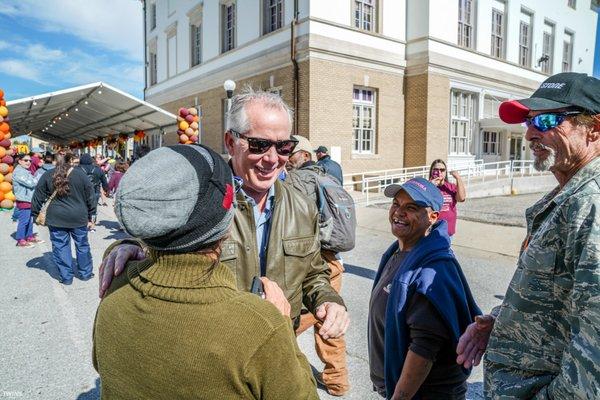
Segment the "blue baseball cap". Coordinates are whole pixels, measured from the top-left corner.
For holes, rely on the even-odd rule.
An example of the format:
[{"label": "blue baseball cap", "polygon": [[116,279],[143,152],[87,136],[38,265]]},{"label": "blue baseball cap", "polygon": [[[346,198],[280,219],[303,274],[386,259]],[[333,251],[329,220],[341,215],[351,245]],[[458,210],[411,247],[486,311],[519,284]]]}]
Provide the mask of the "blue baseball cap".
[{"label": "blue baseball cap", "polygon": [[394,198],[400,190],[404,190],[412,198],[414,202],[423,207],[429,207],[438,212],[441,210],[443,203],[443,197],[436,185],[423,178],[418,177],[409,180],[402,184],[392,184],[386,187],[384,191],[385,196],[389,198]]}]

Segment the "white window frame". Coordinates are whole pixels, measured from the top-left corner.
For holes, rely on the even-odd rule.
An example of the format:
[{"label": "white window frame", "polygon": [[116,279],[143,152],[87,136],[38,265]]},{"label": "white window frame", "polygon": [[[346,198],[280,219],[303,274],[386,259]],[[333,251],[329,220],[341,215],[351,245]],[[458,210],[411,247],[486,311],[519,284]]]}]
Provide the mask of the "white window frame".
[{"label": "white window frame", "polygon": [[[377,32],[377,27],[379,7],[378,0],[353,0],[353,26],[361,30],[372,32]],[[370,16],[370,21],[366,18]]]},{"label": "white window frame", "polygon": [[451,116],[449,138],[449,154],[454,155],[471,155],[470,151],[472,139],[472,133],[475,120],[477,118],[478,102],[478,93],[471,92],[457,89],[451,89],[450,98],[450,114]]},{"label": "white window frame", "polygon": [[[494,57],[504,59],[505,57],[505,42],[506,30],[505,28],[506,24],[505,13],[502,11],[492,7],[491,39],[491,55]],[[497,22],[497,17],[501,18],[500,19],[500,23]]]},{"label": "white window frame", "polygon": [[[540,64],[542,71],[547,74],[552,74],[553,69],[554,43],[555,29],[554,25],[545,21],[542,39],[542,52],[541,57],[548,56],[548,60],[544,61]],[[551,28],[551,32],[546,32],[546,27]]]},{"label": "white window frame", "polygon": [[191,46],[190,51],[190,66],[193,67],[202,64],[202,24],[199,20],[194,23],[190,24],[190,42]]},{"label": "white window frame", "polygon": [[531,42],[532,36],[531,27],[531,23],[526,22],[521,20],[519,28],[519,65],[526,67],[531,67]]},{"label": "white window frame", "polygon": [[487,155],[501,155],[500,148],[500,133],[496,131],[482,131],[482,154]]},{"label": "white window frame", "polygon": [[154,38],[148,42],[148,82],[149,86],[157,85],[158,81],[158,70],[157,47],[157,42],[156,38]]},{"label": "white window frame", "polygon": [[[177,33],[176,24],[174,24],[174,27],[167,30],[167,78],[170,78],[176,75],[178,70],[177,61],[178,56],[177,43]],[[174,50],[172,52],[171,48],[172,44],[174,46]],[[171,67],[171,62],[173,64]]]},{"label": "white window frame", "polygon": [[[237,20],[237,5],[235,1],[221,2],[221,13],[220,17],[221,31],[221,53],[225,53],[236,48],[237,44],[236,36],[237,32],[236,26]],[[229,13],[231,10],[231,18],[229,18]]]},{"label": "white window frame", "polygon": [[263,34],[267,34],[273,32],[282,28],[284,24],[284,0],[262,0],[263,10]]},{"label": "white window frame", "polygon": [[352,95],[353,115],[353,135],[352,154],[376,154],[377,123],[377,93],[374,88],[366,87],[354,87]]},{"label": "white window frame", "polygon": [[[562,68],[562,72],[571,72],[572,70],[573,51],[574,35],[571,31],[565,31],[565,39],[563,43],[563,49]],[[566,37],[570,37],[569,41]]]},{"label": "white window frame", "polygon": [[467,48],[474,48],[475,36],[474,22],[475,16],[475,0],[459,0],[458,35],[458,45]]}]

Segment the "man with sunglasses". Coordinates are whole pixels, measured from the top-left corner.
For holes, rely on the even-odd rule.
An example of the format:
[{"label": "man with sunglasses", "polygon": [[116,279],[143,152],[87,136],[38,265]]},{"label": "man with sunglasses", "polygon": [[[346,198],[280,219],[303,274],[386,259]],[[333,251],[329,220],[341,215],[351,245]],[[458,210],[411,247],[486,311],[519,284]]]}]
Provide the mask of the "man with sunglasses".
[{"label": "man with sunglasses", "polygon": [[[233,97],[227,120],[228,129],[225,133],[225,145],[231,157],[230,164],[239,187],[236,196],[237,205],[230,238],[223,244],[221,261],[230,267],[236,276],[237,284],[240,290],[250,291],[254,277],[259,276],[270,288],[277,287],[265,293],[267,299],[281,310],[291,306],[290,315],[296,329],[299,323],[302,304],[324,323],[318,333],[325,339],[344,335],[349,323],[348,313],[341,298],[330,285],[328,267],[321,257],[320,250],[318,218],[316,206],[291,187],[280,182],[278,178],[298,141],[291,138],[292,112],[279,96],[261,91],[249,90]],[[138,243],[129,243],[122,241],[112,245],[108,250],[100,268],[100,296],[103,296],[113,276],[121,273],[127,261],[133,259],[144,259],[145,255]]]},{"label": "man with sunglasses", "polygon": [[534,154],[536,170],[551,170],[559,185],[526,211],[527,235],[522,246],[516,270],[501,307],[490,315],[478,316],[462,336],[457,348],[458,362],[467,367],[478,364],[484,352],[485,388],[486,398],[585,399],[600,399],[600,133],[600,81],[584,74],[560,73],[547,79],[530,98],[505,102],[500,105],[500,118],[507,123],[525,123],[527,127],[526,137]]}]

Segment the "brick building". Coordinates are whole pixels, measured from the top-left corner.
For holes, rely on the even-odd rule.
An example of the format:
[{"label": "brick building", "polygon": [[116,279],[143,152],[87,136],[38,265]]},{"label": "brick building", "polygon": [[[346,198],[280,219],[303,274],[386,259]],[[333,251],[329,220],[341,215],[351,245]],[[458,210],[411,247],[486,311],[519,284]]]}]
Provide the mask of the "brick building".
[{"label": "brick building", "polygon": [[[592,73],[597,15],[591,0],[212,0],[145,0],[146,100],[175,113],[179,107],[197,105],[201,110],[201,141],[223,153],[224,114],[226,105],[223,81],[233,79],[239,88],[247,84],[279,93],[296,111],[295,132],[307,136],[314,145],[326,145],[341,163],[346,173],[424,165],[436,158],[471,161],[482,158],[486,161],[529,158],[529,150],[524,144],[522,126],[507,126],[497,119],[497,106],[502,100],[528,96],[548,75],[563,71]],[[168,133],[163,143],[176,142],[175,133]]]}]

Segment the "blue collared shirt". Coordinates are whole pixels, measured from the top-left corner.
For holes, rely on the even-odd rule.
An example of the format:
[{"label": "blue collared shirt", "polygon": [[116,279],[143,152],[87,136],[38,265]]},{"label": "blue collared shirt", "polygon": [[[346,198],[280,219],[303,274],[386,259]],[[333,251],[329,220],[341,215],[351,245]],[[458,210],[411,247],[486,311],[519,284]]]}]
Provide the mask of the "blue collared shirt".
[{"label": "blue collared shirt", "polygon": [[249,196],[241,188],[240,191],[248,204],[252,207],[253,211],[256,233],[256,240],[259,257],[261,273],[261,277],[266,275],[266,259],[271,223],[271,219],[275,195],[275,189],[274,184],[269,190],[264,210],[261,212],[255,200]]}]

